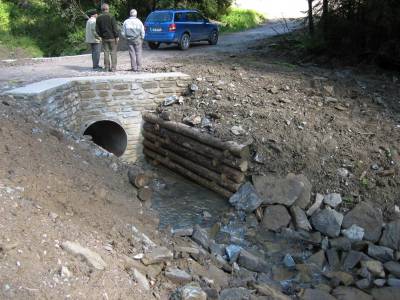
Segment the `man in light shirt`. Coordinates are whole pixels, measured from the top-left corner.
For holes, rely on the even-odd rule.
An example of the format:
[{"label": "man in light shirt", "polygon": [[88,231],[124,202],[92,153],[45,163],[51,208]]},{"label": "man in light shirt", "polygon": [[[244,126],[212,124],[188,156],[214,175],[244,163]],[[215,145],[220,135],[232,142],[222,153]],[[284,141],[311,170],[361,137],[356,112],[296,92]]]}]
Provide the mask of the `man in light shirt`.
[{"label": "man in light shirt", "polygon": [[145,34],[143,23],[137,18],[137,12],[134,8],[130,12],[130,18],[124,21],[121,33],[122,37],[123,37],[127,40],[128,48],[129,53],[131,62],[131,70],[136,72],[141,71],[142,61],[142,47],[143,41]]},{"label": "man in light shirt", "polygon": [[86,24],[86,29],[85,42],[89,44],[90,43],[92,56],[93,70],[99,70],[103,69],[99,66],[100,55],[101,51],[101,39],[97,33],[96,30],[96,19],[98,15],[96,10],[92,10],[88,12],[88,14],[89,18]]}]

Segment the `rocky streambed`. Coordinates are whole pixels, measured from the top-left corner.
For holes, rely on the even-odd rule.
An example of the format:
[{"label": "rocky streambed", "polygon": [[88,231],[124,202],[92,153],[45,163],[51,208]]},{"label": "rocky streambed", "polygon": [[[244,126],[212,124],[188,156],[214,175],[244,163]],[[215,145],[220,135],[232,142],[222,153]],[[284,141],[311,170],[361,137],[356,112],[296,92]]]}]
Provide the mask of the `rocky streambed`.
[{"label": "rocky streambed", "polygon": [[[224,212],[211,210],[210,215],[204,214],[195,223],[201,223],[193,226],[183,225],[177,219],[174,225],[166,229],[173,258],[164,270],[165,278],[182,285],[171,295],[171,299],[298,299],[398,299],[400,290],[400,220],[384,223],[382,212],[368,202],[360,202],[351,210],[346,209],[345,201],[339,193],[321,194],[311,194],[312,186],[304,175],[289,174],[286,178],[270,176],[253,176],[252,181],[245,184],[229,200],[232,207]],[[213,221],[203,221],[214,214]]]}]

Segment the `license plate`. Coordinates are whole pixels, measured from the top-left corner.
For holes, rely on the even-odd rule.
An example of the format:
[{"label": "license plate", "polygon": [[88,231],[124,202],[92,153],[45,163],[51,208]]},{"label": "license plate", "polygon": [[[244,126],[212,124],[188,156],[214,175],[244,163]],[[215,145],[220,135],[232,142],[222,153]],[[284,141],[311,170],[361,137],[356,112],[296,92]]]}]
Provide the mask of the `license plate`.
[{"label": "license plate", "polygon": [[154,32],[161,32],[162,30],[162,28],[151,28],[151,31]]}]

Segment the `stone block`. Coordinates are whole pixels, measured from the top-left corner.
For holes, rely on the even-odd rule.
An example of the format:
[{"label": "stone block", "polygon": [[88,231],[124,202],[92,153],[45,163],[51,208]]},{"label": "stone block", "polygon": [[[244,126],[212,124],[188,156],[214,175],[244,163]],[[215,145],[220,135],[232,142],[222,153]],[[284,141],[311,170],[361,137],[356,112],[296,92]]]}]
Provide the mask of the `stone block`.
[{"label": "stone block", "polygon": [[174,94],[176,93],[176,89],[172,88],[162,88],[162,92],[165,94],[172,93],[170,94]]},{"label": "stone block", "polygon": [[96,93],[93,91],[82,91],[80,94],[81,99],[83,100],[87,99],[91,99],[96,98]]},{"label": "stone block", "polygon": [[98,90],[98,96],[104,98],[104,97],[108,97],[110,93],[109,92],[109,91],[100,90],[99,92]]},{"label": "stone block", "polygon": [[121,83],[117,84],[113,84],[113,89],[118,90],[129,90],[130,88],[130,87],[129,83]]},{"label": "stone block", "polygon": [[172,88],[177,86],[175,81],[162,81],[161,83],[160,81],[160,85],[159,83],[160,88]]},{"label": "stone block", "polygon": [[131,92],[129,91],[113,91],[112,94],[113,97],[130,96],[131,94]]},{"label": "stone block", "polygon": [[155,89],[159,87],[159,86],[158,82],[152,81],[148,82],[144,82],[142,85],[142,87],[144,90],[151,89]]},{"label": "stone block", "polygon": [[157,88],[152,88],[150,89],[145,89],[145,93],[146,92],[150,94],[157,95],[155,94],[159,94],[163,91],[161,89]]}]

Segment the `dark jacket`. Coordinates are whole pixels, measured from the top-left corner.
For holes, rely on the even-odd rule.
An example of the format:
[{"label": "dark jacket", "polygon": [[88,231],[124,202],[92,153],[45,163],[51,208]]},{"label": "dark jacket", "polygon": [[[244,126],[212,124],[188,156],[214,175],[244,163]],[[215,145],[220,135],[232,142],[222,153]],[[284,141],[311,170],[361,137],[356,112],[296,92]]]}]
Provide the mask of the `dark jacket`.
[{"label": "dark jacket", "polygon": [[119,37],[119,32],[117,24],[114,16],[113,16],[108,13],[105,13],[97,17],[96,22],[96,31],[100,37],[104,40],[108,40],[115,39]]}]

